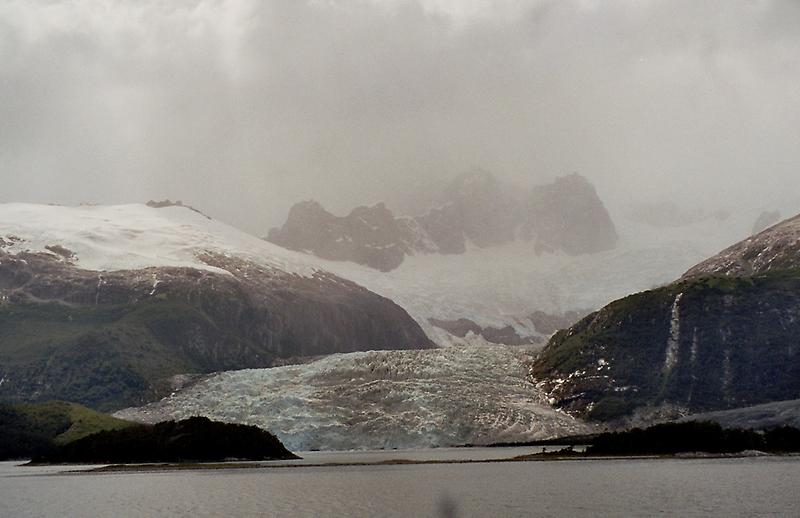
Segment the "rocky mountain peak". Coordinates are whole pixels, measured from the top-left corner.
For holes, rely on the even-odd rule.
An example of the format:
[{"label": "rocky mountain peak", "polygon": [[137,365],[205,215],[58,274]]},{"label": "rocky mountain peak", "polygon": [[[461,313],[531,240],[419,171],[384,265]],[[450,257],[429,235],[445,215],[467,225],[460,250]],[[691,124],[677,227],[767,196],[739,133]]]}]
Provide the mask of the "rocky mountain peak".
[{"label": "rocky mountain peak", "polygon": [[571,413],[602,421],[670,418],[691,412],[727,409],[796,398],[800,387],[800,354],[795,346],[800,328],[800,216],[796,216],[745,240],[692,268],[678,281],[617,300],[553,336],[534,365],[533,375],[549,394],[554,405]]},{"label": "rocky mountain peak", "polygon": [[[172,375],[269,366],[287,358],[382,348],[425,348],[433,345],[418,324],[398,305],[354,283],[320,269],[319,261],[274,245],[186,209],[169,205],[157,209],[143,205],[68,207],[0,203],[0,399],[26,401],[51,398],[76,401],[100,408],[113,408],[164,395]],[[295,214],[328,217],[312,202]]]},{"label": "rocky mountain peak", "polygon": [[573,256],[607,250],[616,246],[617,236],[613,222],[591,183],[582,176],[575,174],[556,179],[554,183],[537,187],[526,195],[524,191],[504,183],[485,170],[474,169],[456,177],[439,197],[444,203],[415,218],[396,218],[384,204],[358,207],[345,217],[335,217],[316,202],[303,202],[293,207],[284,226],[270,231],[267,240],[291,249],[306,251],[327,259],[352,261],[385,271],[397,268],[408,254],[421,253],[464,254],[468,243],[484,248],[511,243],[519,235],[536,242],[537,249],[544,251],[563,251]]},{"label": "rocky mountain peak", "polygon": [[267,240],[293,250],[310,251],[318,256],[326,259],[351,261],[384,271],[393,269],[400,265],[409,248],[411,238],[407,226],[400,223],[382,202],[372,206],[355,207],[347,216],[339,217],[327,212],[317,201],[304,201],[293,206],[283,227],[270,230]]},{"label": "rocky mountain peak", "polygon": [[571,255],[591,253],[612,249],[616,245],[618,238],[615,227],[607,210],[598,195],[594,186],[584,177],[576,173],[557,178],[553,183],[535,187],[532,192],[527,204],[527,220],[524,227],[524,235],[536,241],[544,250],[553,249],[562,250]]}]

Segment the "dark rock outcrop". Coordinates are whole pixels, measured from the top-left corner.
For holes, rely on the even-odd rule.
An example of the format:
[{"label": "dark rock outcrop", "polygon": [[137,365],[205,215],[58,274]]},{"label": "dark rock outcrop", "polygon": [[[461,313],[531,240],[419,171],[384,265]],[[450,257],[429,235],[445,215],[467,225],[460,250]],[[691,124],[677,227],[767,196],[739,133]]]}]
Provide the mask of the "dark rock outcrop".
[{"label": "dark rock outcrop", "polygon": [[521,198],[509,187],[503,184],[487,171],[475,170],[458,177],[449,185],[444,194],[448,210],[453,213],[453,217],[458,223],[453,232],[459,234],[481,248],[505,244],[513,240],[522,215]]},{"label": "dark rock outcrop", "polygon": [[359,207],[345,217],[338,217],[327,212],[319,203],[311,201],[298,203],[291,209],[286,223],[280,228],[272,229],[266,239],[287,248],[311,253],[327,259],[351,261],[385,271],[398,267],[407,255],[421,253],[463,254],[468,243],[483,248],[509,243],[521,235],[526,239],[535,241],[539,252],[561,251],[574,255],[608,250],[616,246],[617,236],[614,224],[592,185],[580,175],[575,174],[560,178],[551,184],[534,188],[527,196],[519,190],[504,184],[485,171],[476,170],[457,177],[442,193],[442,204],[415,218],[397,218],[382,204],[371,207]]},{"label": "dark rock outcrop", "polygon": [[180,200],[172,201],[169,198],[168,199],[158,201],[154,200],[150,200],[145,204],[147,207],[159,209],[161,208],[178,207],[185,208],[197,213],[210,220],[212,218],[191,205],[185,204]]},{"label": "dark rock outcrop", "polygon": [[326,211],[317,201],[305,201],[292,206],[286,223],[279,229],[272,229],[268,235],[267,240],[293,250],[309,251],[325,259],[356,262],[383,271],[392,270],[401,264],[405,255],[410,251],[413,240],[413,236],[409,228],[396,220],[393,214],[382,203],[369,207],[358,207],[345,217],[338,217]]},{"label": "dark rock outcrop", "polygon": [[800,217],[794,217],[730,248],[692,269],[680,280],[670,285],[621,299],[590,315],[568,329],[555,334],[535,364],[533,372],[541,387],[550,394],[554,405],[576,415],[601,420],[618,419],[638,410],[663,409],[674,415],[734,408],[800,397],[800,258]]},{"label": "dark rock outcrop", "polygon": [[432,325],[444,330],[453,335],[462,338],[466,337],[470,333],[477,336],[481,336],[488,342],[496,344],[511,345],[530,345],[539,343],[543,340],[537,336],[521,336],[512,326],[505,326],[501,328],[489,326],[483,327],[479,325],[470,319],[462,318],[455,320],[443,320],[430,317],[429,321]]},{"label": "dark rock outcrop", "polygon": [[618,238],[614,225],[609,214],[598,196],[594,187],[583,177],[577,173],[556,179],[554,183],[534,188],[526,206],[526,220],[523,227],[524,236],[534,240],[544,250],[561,250],[571,255],[589,254],[615,248]]}]

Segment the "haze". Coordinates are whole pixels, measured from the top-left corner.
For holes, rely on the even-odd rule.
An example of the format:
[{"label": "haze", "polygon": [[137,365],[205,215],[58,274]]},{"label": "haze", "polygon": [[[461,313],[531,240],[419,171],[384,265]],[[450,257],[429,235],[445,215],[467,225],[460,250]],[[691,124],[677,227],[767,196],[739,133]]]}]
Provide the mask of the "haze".
[{"label": "haze", "polygon": [[314,197],[336,212],[383,199],[398,210],[412,209],[411,199],[463,171],[479,166],[515,182],[531,184],[576,171],[591,179],[606,202],[619,207],[636,200],[663,201],[714,208],[800,206],[797,186],[800,138],[800,3],[789,1],[521,1],[391,0],[71,1],[4,0],[0,10],[0,201],[125,203],[167,198],[184,200],[225,221],[261,235],[282,221],[293,202]]}]

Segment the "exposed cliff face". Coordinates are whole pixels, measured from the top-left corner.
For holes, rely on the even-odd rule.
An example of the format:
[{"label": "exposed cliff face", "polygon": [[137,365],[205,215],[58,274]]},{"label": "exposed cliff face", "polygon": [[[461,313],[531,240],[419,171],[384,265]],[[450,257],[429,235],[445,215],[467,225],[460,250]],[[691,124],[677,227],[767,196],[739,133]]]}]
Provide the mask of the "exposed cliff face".
[{"label": "exposed cliff face", "polygon": [[601,420],[615,419],[628,415],[635,410],[658,409],[672,414],[726,409],[800,397],[800,271],[797,260],[800,255],[800,218],[793,218],[730,248],[692,269],[680,280],[668,286],[630,296],[612,303],[552,338],[533,368],[540,387],[549,393],[553,404],[574,414]]},{"label": "exposed cliff face", "polygon": [[539,251],[552,252],[561,251],[574,255],[613,249],[617,241],[616,231],[609,215],[591,184],[578,174],[557,179],[553,184],[537,187],[527,196],[504,184],[488,173],[477,170],[457,177],[443,192],[441,205],[416,218],[396,218],[382,204],[371,207],[359,207],[346,217],[337,217],[327,212],[317,202],[302,202],[293,207],[284,226],[270,231],[267,240],[291,249],[309,252],[326,259],[351,261],[385,271],[396,269],[407,255],[419,253],[464,254],[468,243],[484,248],[510,243],[520,235],[529,240],[535,240]]},{"label": "exposed cliff face", "polygon": [[[36,237],[30,225],[13,229],[13,233],[0,231],[8,245],[0,250],[0,398],[21,401],[51,399],[66,399],[105,409],[141,402],[168,390],[171,375],[268,366],[280,358],[376,349],[426,348],[432,345],[419,326],[398,305],[355,284],[318,269],[303,266],[295,256],[257,258],[259,251],[269,255],[272,247],[255,238],[241,238],[254,248],[238,248],[222,238],[216,243],[201,238],[205,219],[184,209],[168,209],[180,219],[161,218],[161,225],[143,227],[132,221],[130,216],[151,216],[143,206],[123,210],[129,218],[75,228],[79,236]],[[98,247],[110,256],[121,255],[120,243],[110,243],[104,230],[115,233],[159,232],[166,235],[149,267],[101,271],[81,267],[81,255],[102,261]],[[168,253],[172,229],[187,240],[174,248],[183,252],[191,246],[191,259],[197,265],[177,266],[164,265],[175,261]],[[62,209],[63,213],[81,220],[80,209]],[[137,260],[127,260],[115,264],[137,264]]]},{"label": "exposed cliff face", "polygon": [[561,250],[571,255],[577,255],[598,252],[612,249],[616,245],[618,238],[614,225],[607,211],[592,185],[580,175],[574,174],[556,179],[554,183],[534,188],[526,207],[526,220],[523,227],[524,235],[535,240],[544,250]]},{"label": "exposed cliff face", "polygon": [[313,200],[293,205],[286,223],[279,229],[271,229],[267,239],[272,242],[293,250],[310,251],[322,258],[333,260],[346,260],[369,266],[382,271],[392,270],[401,264],[404,257],[411,249],[413,237],[409,228],[396,220],[393,214],[382,203],[371,207],[358,207],[345,217],[338,217],[328,212],[318,203]]},{"label": "exposed cliff face", "polygon": [[447,210],[453,214],[452,218],[456,223],[451,229],[451,234],[461,236],[462,240],[468,240],[478,247],[483,248],[499,245],[513,241],[522,217],[522,198],[510,187],[502,183],[489,173],[481,170],[475,170],[459,176],[449,185],[444,194],[446,204],[441,210]]},{"label": "exposed cliff face", "polygon": [[555,334],[534,367],[534,375],[549,394],[554,405],[576,415],[603,420],[623,416],[640,407],[668,405],[681,412],[696,412],[738,407],[798,397],[800,393],[800,282],[800,275],[771,274],[747,279],[708,278],[681,282],[669,287],[634,295],[613,303],[567,330]]},{"label": "exposed cliff face", "polygon": [[434,326],[444,330],[456,337],[463,338],[467,337],[471,333],[476,337],[480,336],[487,342],[491,343],[516,346],[521,345],[530,345],[542,343],[543,341],[540,337],[535,335],[529,336],[522,336],[519,332],[509,325],[501,327],[487,326],[481,326],[471,320],[464,318],[453,320],[442,320],[434,318],[430,318],[429,323]]}]

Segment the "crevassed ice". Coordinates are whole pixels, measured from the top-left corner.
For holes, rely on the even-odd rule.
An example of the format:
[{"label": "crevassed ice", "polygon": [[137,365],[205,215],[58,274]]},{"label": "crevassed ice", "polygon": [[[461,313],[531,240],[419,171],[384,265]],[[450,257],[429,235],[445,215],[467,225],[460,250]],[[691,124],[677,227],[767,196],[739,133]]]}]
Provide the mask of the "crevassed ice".
[{"label": "crevassed ice", "polygon": [[333,450],[435,447],[468,443],[479,444],[530,440],[589,431],[587,425],[546,405],[540,393],[528,380],[530,356],[526,351],[498,346],[469,346],[420,351],[375,351],[333,355],[308,364],[267,369],[232,371],[218,374],[158,402],[144,407],[127,409],[116,413],[119,417],[147,422],[201,415],[224,421],[258,425],[273,432],[292,450]]}]

